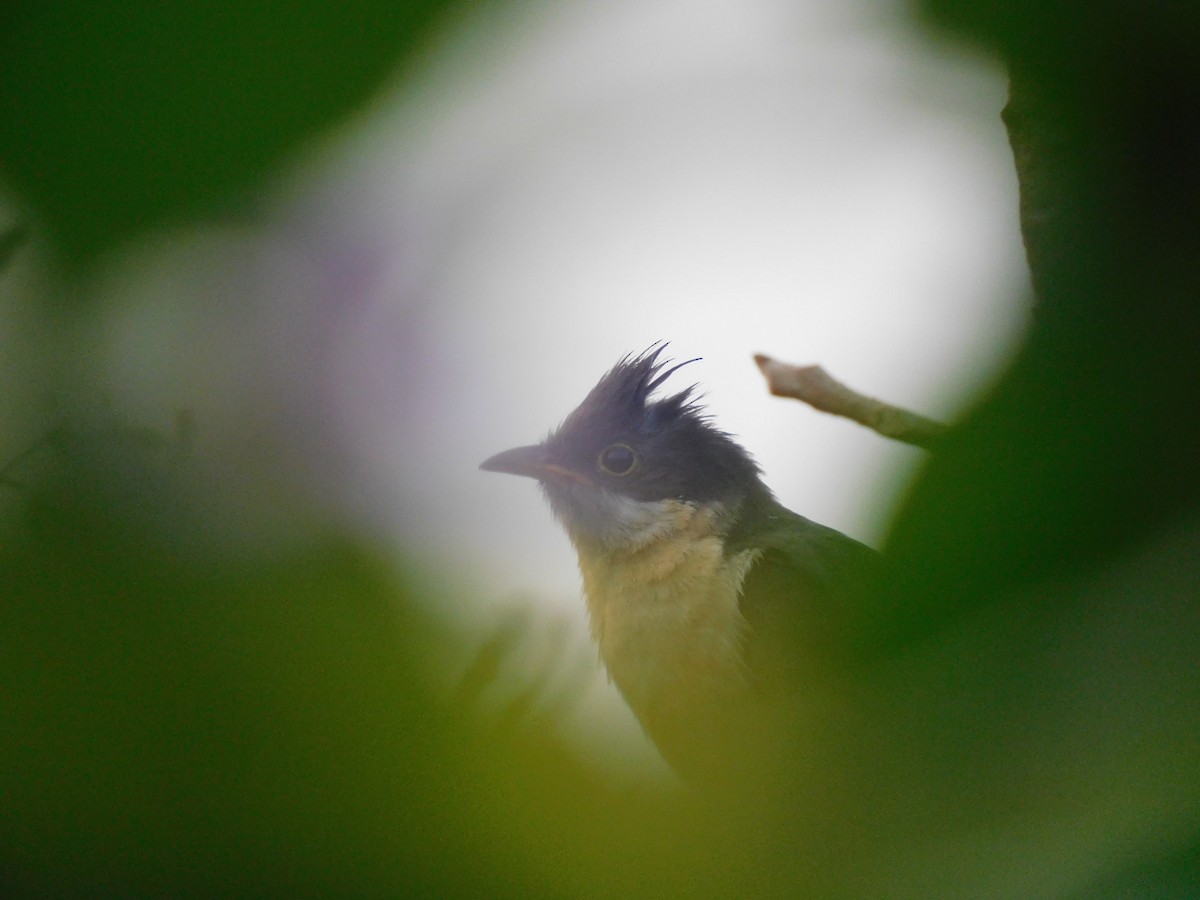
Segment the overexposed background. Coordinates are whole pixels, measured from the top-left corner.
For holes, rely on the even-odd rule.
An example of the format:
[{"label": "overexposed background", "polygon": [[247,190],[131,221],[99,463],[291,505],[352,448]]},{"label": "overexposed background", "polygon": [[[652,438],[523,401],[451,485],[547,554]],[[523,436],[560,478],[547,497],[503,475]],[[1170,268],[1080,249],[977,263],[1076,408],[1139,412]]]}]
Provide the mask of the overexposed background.
[{"label": "overexposed background", "polygon": [[[698,381],[717,422],[754,452],[783,503],[873,544],[920,456],[858,427],[768,396],[750,356],[760,350],[792,362],[818,362],[857,389],[938,417],[952,417],[995,373],[1023,327],[1027,300],[1012,163],[999,114],[1005,96],[1004,75],[987,59],[936,42],[904,20],[902,5],[861,0],[564,0],[487,7],[429,51],[417,76],[299,157],[250,220],[152,237],[115,262],[93,289],[123,298],[96,351],[97,388],[140,421],[168,420],[181,407],[194,411],[201,441],[223,465],[268,465],[280,485],[308,484],[337,515],[456,589],[437,612],[482,635],[498,611],[532,603],[548,621],[568,622],[579,653],[589,654],[573,554],[532,482],[476,470],[494,452],[544,437],[621,355],[667,339],[676,358],[704,358],[675,377],[675,388]],[[585,742],[636,731],[598,673],[580,717]]]},{"label": "overexposed background", "polygon": [[872,541],[879,537],[892,494],[915,455],[856,427],[767,396],[750,355],[760,350],[797,362],[817,361],[857,388],[935,415],[949,415],[994,372],[1022,325],[1024,268],[1016,220],[1015,176],[999,115],[1005,91],[1001,74],[979,59],[952,52],[903,27],[890,6],[841,2],[574,2],[532,7],[527,15],[480,22],[433,67],[425,84],[375,123],[347,168],[385,219],[394,216],[410,257],[405,293],[421,311],[425,397],[415,420],[377,421],[369,440],[386,468],[423,477],[401,479],[410,539],[435,549],[470,544],[491,586],[575,598],[574,561],[531,482],[472,471],[493,451],[539,439],[562,419],[617,357],[665,338],[678,358],[704,357],[675,383],[701,382],[717,420],[759,457],[772,487],[796,510]]}]

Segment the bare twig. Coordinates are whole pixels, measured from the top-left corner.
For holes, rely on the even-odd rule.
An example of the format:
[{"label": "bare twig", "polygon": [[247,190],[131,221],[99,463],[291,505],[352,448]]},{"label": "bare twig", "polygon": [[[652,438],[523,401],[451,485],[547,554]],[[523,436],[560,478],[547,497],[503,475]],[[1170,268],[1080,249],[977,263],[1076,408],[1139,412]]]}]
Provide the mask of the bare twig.
[{"label": "bare twig", "polygon": [[818,410],[851,419],[886,437],[928,449],[946,432],[947,426],[913,412],[858,393],[839,382],[818,365],[796,366],[780,362],[762,354],[753,357],[767,381],[770,392],[774,395],[798,399]]}]

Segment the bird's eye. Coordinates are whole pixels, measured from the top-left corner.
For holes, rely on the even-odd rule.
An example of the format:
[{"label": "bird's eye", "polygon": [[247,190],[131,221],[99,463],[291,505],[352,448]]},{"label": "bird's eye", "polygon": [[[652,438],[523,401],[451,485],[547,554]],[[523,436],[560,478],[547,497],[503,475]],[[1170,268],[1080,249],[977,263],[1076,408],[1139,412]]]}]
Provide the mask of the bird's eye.
[{"label": "bird's eye", "polygon": [[602,450],[598,458],[598,465],[604,471],[610,474],[620,476],[628,475],[635,469],[638,459],[634,450],[625,443],[615,443]]}]

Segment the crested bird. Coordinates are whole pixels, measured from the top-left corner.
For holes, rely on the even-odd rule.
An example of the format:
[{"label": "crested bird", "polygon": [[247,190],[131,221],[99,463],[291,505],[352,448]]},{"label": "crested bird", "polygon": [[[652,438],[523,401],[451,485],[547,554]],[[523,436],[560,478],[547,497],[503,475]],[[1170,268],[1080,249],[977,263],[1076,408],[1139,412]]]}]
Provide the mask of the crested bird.
[{"label": "crested bird", "polygon": [[641,354],[624,356],[543,442],[498,453],[481,464],[483,470],[526,476],[537,480],[577,553],[591,633],[608,674],[663,757],[686,780],[710,780],[739,765],[754,741],[778,743],[789,734],[778,718],[813,679],[819,679],[850,640],[851,604],[873,567],[875,550],[788,510],[775,499],[752,456],[708,418],[692,387],[658,397],[656,391],[682,366],[661,358],[666,345],[657,343]]}]

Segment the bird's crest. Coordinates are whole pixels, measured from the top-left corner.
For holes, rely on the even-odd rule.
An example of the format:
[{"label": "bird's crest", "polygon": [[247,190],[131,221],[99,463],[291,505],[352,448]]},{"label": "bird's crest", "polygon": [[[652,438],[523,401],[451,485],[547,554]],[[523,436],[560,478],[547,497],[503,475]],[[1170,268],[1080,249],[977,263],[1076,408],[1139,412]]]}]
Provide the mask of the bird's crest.
[{"label": "bird's crest", "polygon": [[636,356],[630,354],[622,358],[595,386],[580,405],[563,423],[562,431],[569,432],[583,426],[597,427],[646,433],[658,430],[683,417],[703,420],[704,416],[695,396],[695,385],[691,385],[678,393],[652,400],[653,393],[677,370],[700,359],[696,358],[673,364],[671,359],[659,360],[668,345],[664,342],[658,342]]}]

